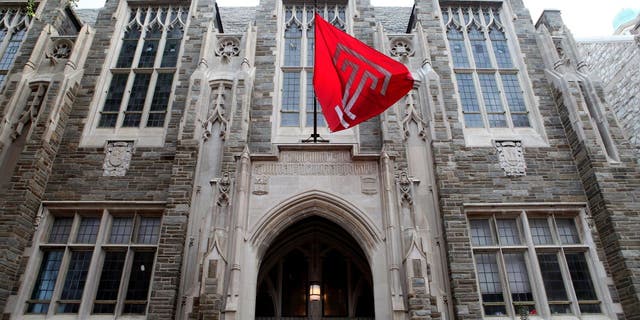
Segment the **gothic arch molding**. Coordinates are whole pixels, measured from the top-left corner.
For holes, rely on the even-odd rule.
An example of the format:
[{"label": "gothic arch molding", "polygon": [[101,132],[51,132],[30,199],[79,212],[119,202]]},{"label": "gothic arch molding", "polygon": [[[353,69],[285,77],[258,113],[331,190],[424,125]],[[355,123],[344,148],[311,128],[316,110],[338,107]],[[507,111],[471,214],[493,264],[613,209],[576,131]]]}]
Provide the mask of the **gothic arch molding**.
[{"label": "gothic arch molding", "polygon": [[267,212],[257,223],[251,232],[249,240],[257,250],[258,257],[263,257],[274,239],[289,226],[303,219],[315,216],[322,217],[333,222],[351,234],[360,246],[370,261],[372,252],[384,238],[381,231],[365,213],[349,202],[335,195],[323,191],[313,190],[292,197],[285,200]]}]

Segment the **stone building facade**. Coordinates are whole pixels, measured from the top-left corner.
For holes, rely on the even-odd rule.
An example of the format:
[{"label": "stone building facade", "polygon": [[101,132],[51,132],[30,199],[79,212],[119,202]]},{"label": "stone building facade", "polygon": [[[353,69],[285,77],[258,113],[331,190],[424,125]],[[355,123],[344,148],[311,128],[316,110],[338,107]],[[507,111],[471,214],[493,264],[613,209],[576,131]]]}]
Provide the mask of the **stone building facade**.
[{"label": "stone building facade", "polygon": [[[83,24],[65,0],[42,0],[31,18],[17,3],[2,3],[0,170],[0,306],[6,319],[640,319],[640,172],[634,150],[617,121],[600,83],[594,79],[558,11],[545,11],[535,25],[521,0],[473,1],[417,0],[413,8],[373,8],[367,0],[262,0],[256,8],[218,8],[214,0],[109,0],[91,25]],[[416,81],[412,91],[384,113],[350,130],[331,134],[320,124],[321,143],[310,143],[313,96],[311,89],[314,9],[320,12],[328,21],[409,67]]]}]

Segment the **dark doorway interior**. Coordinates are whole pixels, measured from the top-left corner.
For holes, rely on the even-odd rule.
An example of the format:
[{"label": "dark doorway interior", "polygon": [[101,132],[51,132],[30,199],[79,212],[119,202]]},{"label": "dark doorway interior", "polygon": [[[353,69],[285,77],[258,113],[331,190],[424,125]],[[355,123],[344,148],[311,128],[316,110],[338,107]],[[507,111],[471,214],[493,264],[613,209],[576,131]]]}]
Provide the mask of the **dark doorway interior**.
[{"label": "dark doorway interior", "polygon": [[[343,319],[354,319],[365,320],[374,319],[373,288],[371,272],[366,258],[357,242],[344,230],[334,223],[319,217],[312,217],[301,221],[291,226],[275,239],[265,255],[259,273],[256,300],[256,320]],[[312,295],[312,287],[320,289],[319,295]]]}]

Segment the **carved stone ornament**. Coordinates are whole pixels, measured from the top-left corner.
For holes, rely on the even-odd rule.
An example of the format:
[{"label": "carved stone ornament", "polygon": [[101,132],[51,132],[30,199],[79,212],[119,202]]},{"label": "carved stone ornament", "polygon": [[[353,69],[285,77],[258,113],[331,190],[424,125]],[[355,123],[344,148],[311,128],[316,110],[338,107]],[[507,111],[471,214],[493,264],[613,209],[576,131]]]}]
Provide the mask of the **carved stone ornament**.
[{"label": "carved stone ornament", "polygon": [[231,180],[228,172],[224,172],[221,178],[219,179],[218,184],[218,198],[216,202],[217,206],[226,206],[229,204],[230,196]]},{"label": "carved stone ornament", "polygon": [[66,59],[70,57],[72,50],[73,46],[73,42],[71,40],[62,38],[64,39],[56,39],[53,43],[51,54],[56,58],[61,59]]},{"label": "carved stone ornament", "polygon": [[238,37],[234,37],[226,36],[227,37],[218,38],[218,44],[216,50],[216,56],[220,56],[228,59],[232,57],[239,56],[240,50],[239,45],[240,47],[240,41]]},{"label": "carved stone ornament", "polygon": [[254,182],[254,189],[252,193],[255,195],[264,195],[268,194],[268,190],[269,176],[261,175],[255,177]]},{"label": "carved stone ornament", "polygon": [[129,141],[113,141],[107,143],[105,150],[105,160],[103,166],[103,176],[125,176],[130,164],[132,158],[133,146],[133,142]]},{"label": "carved stone ornament", "polygon": [[391,50],[390,48],[391,56],[397,57],[413,56],[414,52],[411,39],[404,37],[399,37],[391,40],[390,44]]},{"label": "carved stone ornament", "polygon": [[401,199],[403,204],[412,205],[413,203],[412,191],[411,186],[412,183],[408,176],[407,172],[406,171],[402,171],[399,176],[398,179],[398,183],[401,195]]},{"label": "carved stone ornament", "polygon": [[361,177],[361,192],[366,195],[373,195],[377,194],[377,179],[373,177]]},{"label": "carved stone ornament", "polygon": [[501,168],[504,170],[506,176],[522,176],[526,175],[526,163],[524,157],[523,149],[521,141],[511,141],[506,140],[502,141],[494,141],[497,152]]}]

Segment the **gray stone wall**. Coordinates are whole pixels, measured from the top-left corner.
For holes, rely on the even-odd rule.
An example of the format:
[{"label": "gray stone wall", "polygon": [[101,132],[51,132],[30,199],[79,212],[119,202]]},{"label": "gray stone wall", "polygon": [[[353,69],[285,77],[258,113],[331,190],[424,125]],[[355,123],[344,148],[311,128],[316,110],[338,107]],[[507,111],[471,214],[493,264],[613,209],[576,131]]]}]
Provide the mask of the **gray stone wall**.
[{"label": "gray stone wall", "polygon": [[640,151],[640,107],[640,74],[636,71],[640,69],[640,37],[624,36],[613,36],[609,39],[595,40],[578,42],[578,47],[587,64],[591,73],[600,79],[604,88],[605,97],[625,131],[625,135],[638,151]]}]

